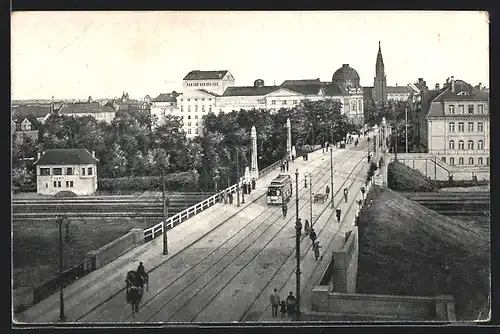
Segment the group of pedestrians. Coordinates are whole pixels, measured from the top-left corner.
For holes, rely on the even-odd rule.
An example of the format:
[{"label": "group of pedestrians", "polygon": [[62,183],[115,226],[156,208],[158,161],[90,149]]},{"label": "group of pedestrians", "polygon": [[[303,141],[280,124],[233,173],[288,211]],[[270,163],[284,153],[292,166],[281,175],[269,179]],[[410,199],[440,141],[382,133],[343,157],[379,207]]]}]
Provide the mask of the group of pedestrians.
[{"label": "group of pedestrians", "polygon": [[[242,190],[243,194],[250,194],[252,190],[255,190],[256,188],[256,180],[255,178],[251,178],[253,179],[249,182],[244,182],[242,185]],[[231,192],[226,193],[225,191],[224,196],[224,203],[226,203],[233,204],[234,200],[234,196],[232,192]]]},{"label": "group of pedestrians", "polygon": [[286,318],[287,313],[290,318],[296,314],[296,298],[290,290],[288,297],[284,300],[280,300],[280,298],[276,288],[275,288],[273,293],[271,294],[270,299],[271,304],[272,308],[272,317],[278,317],[278,308],[280,309],[280,313],[282,318]]}]

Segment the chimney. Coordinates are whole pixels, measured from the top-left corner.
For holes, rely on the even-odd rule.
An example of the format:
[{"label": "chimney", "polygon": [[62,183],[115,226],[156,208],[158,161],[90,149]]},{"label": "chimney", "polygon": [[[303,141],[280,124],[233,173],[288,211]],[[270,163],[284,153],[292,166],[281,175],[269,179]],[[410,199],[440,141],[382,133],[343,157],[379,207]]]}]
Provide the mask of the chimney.
[{"label": "chimney", "polygon": [[451,92],[455,92],[455,83],[454,76],[451,76]]},{"label": "chimney", "polygon": [[93,149],[92,154],[92,155],[95,159],[95,151]]},{"label": "chimney", "polygon": [[435,90],[439,90],[440,89],[440,85],[441,84],[437,83],[435,85]]},{"label": "chimney", "polygon": [[344,68],[348,68],[349,66],[349,64],[344,64],[342,65]]}]

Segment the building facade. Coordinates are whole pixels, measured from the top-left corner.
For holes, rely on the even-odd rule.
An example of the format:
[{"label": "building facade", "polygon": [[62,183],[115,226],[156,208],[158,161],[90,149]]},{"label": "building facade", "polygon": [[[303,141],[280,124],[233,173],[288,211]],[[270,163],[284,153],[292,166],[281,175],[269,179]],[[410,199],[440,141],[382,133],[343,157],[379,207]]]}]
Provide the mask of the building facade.
[{"label": "building facade", "polygon": [[97,165],[98,159],[95,158],[95,152],[90,153],[85,149],[50,149],[45,152],[38,154],[38,158],[35,163],[37,172],[37,193],[44,195],[54,195],[63,190],[70,191],[78,195],[90,195],[95,193],[97,189]]},{"label": "building facade", "polygon": [[430,110],[427,116],[428,128],[428,143],[429,153],[434,155],[446,164],[464,166],[484,166],[489,165],[490,126],[489,117],[489,95],[483,91],[477,89],[462,80],[455,80],[451,76],[451,81],[441,93],[431,101]]},{"label": "building facade", "polygon": [[61,115],[79,117],[92,116],[98,121],[109,123],[114,119],[115,115],[115,111],[112,107],[108,106],[103,106],[98,102],[84,102],[82,103],[70,103],[63,105],[59,111],[60,116]]},{"label": "building facade", "polygon": [[161,94],[157,97],[151,100],[151,109],[150,107],[151,116],[155,120],[155,124],[152,126],[159,126],[165,123],[165,117],[168,115],[174,115],[177,108],[177,98],[180,94],[174,91],[170,93]]}]

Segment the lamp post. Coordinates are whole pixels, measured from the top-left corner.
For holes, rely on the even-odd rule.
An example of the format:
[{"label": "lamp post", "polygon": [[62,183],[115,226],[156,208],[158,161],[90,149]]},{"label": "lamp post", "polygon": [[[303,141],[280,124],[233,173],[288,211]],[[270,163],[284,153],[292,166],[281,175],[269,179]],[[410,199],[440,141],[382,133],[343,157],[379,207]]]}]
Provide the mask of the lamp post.
[{"label": "lamp post", "polygon": [[330,167],[331,173],[331,192],[332,196],[331,203],[331,209],[334,209],[334,202],[333,198],[334,190],[334,174],[333,155],[333,147],[331,147],[330,150],[330,161],[331,169]]},{"label": "lamp post", "polygon": [[68,225],[67,219],[61,217],[56,220],[57,223],[59,228],[59,267],[60,301],[60,312],[59,321],[63,322],[64,320],[65,322],[64,305],[64,296],[63,289],[64,287],[63,282],[64,284],[63,275],[63,249],[62,230],[62,226],[66,221],[66,226],[68,226],[67,223]]},{"label": "lamp post", "polygon": [[296,320],[300,320],[300,239],[302,226],[299,217],[299,192],[298,188],[299,178],[299,173],[297,168],[295,173],[296,177],[296,260],[297,264],[296,273],[296,307],[297,305],[296,314]]},{"label": "lamp post", "polygon": [[162,179],[162,188],[163,218],[163,255],[167,255],[168,253],[168,247],[167,230],[166,219],[167,221],[168,214],[167,210],[168,210],[166,201],[165,190],[165,179],[163,171],[161,175]]},{"label": "lamp post", "polygon": [[239,152],[237,148],[236,152],[236,156],[237,172],[237,205],[239,208],[240,204],[240,180],[239,163]]},{"label": "lamp post", "polygon": [[309,186],[310,204],[310,226],[312,229],[313,225],[313,212],[312,205],[313,201],[312,196],[312,179],[310,171],[309,173],[304,173],[305,178],[309,177]]},{"label": "lamp post", "polygon": [[408,153],[408,107],[405,107],[405,150],[406,148],[405,152]]}]

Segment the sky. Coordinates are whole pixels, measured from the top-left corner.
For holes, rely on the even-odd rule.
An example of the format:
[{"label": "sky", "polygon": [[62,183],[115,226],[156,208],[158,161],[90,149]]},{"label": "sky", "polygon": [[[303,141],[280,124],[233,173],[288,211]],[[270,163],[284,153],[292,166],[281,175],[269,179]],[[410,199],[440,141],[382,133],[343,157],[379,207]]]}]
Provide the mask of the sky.
[{"label": "sky", "polygon": [[489,87],[489,26],[487,13],[470,11],[438,12],[427,11],[353,12],[326,11],[234,12],[229,11],[125,12],[13,12],[11,22],[11,99],[76,99],[118,97],[125,91],[133,98],[155,97],[161,93],[182,90],[182,79],[190,70],[229,70],[235,78],[235,85],[252,86],[255,79],[263,79],[266,85],[280,84],[287,79],[317,79],[330,82],[334,72],[345,63],[358,71],[362,86],[373,86],[375,63],[380,40],[388,85],[405,85],[423,78],[430,89],[452,76],[474,85],[480,83]]}]

